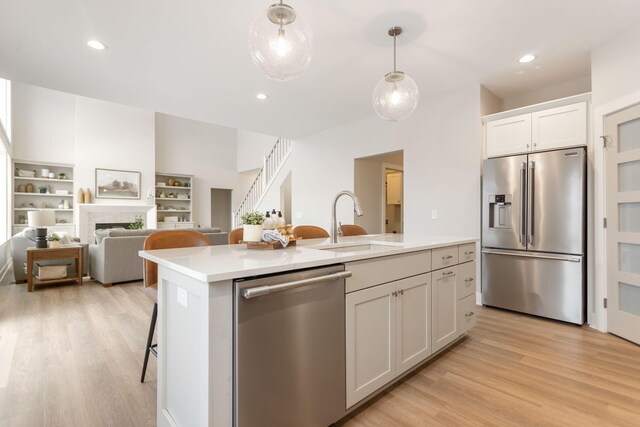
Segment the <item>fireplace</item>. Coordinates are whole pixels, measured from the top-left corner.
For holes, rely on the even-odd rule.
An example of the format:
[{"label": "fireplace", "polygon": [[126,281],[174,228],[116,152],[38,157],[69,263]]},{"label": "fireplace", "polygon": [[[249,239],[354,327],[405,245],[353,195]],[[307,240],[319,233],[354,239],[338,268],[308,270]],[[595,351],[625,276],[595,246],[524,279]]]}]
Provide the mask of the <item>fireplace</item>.
[{"label": "fireplace", "polygon": [[114,225],[126,228],[132,223],[136,221],[136,217],[142,217],[146,228],[154,230],[157,226],[157,211],[155,205],[121,205],[99,204],[77,204],[76,217],[77,236],[80,237],[82,243],[89,243],[93,242],[95,230],[98,229],[98,224],[107,224],[99,228],[110,228]]},{"label": "fireplace", "polygon": [[107,229],[120,228],[128,229],[131,223],[125,222],[122,222],[118,223],[96,223],[95,226],[95,230],[103,229]]}]

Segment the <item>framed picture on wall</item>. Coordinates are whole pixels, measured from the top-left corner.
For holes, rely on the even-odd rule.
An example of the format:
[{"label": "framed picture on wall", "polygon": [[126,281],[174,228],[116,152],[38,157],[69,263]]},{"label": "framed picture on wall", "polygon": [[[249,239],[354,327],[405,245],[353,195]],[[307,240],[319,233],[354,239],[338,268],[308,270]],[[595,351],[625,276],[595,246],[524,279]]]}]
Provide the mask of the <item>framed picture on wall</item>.
[{"label": "framed picture on wall", "polygon": [[128,171],[96,168],[95,177],[96,182],[95,191],[96,198],[111,199],[140,199],[140,187],[141,173],[134,171]]}]

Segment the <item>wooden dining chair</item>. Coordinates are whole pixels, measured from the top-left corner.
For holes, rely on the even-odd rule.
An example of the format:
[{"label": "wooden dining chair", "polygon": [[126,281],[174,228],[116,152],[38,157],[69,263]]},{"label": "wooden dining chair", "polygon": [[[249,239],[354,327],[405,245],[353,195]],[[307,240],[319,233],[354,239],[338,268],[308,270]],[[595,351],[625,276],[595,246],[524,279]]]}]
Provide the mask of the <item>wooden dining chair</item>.
[{"label": "wooden dining chair", "polygon": [[241,226],[240,228],[236,228],[230,231],[228,235],[228,243],[231,244],[236,244],[240,243],[243,239],[243,229]]},{"label": "wooden dining chair", "polygon": [[324,238],[328,238],[330,237],[328,232],[322,228],[317,226],[307,225],[302,225],[294,228],[293,233],[295,237],[305,239]]},{"label": "wooden dining chair", "polygon": [[366,235],[368,234],[366,230],[362,227],[357,225],[345,224],[341,224],[339,227],[343,236],[353,236]]},{"label": "wooden dining chair", "polygon": [[[210,242],[207,236],[194,230],[164,230],[152,233],[144,240],[144,250],[164,249],[194,247],[209,246]],[[141,377],[141,382],[144,382],[148,362],[149,354],[152,353],[157,357],[157,344],[152,344],[157,317],[158,308],[157,304],[158,298],[158,273],[157,264],[145,259],[143,261],[143,282],[145,295],[154,302],[154,306],[149,331]]]}]

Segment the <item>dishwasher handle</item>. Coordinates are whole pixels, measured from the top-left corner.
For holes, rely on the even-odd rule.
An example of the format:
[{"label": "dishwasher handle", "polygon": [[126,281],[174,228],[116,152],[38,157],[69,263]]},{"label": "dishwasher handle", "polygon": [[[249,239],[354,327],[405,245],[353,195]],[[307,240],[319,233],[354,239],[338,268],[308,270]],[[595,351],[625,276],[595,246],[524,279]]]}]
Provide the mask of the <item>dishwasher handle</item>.
[{"label": "dishwasher handle", "polygon": [[345,279],[352,276],[351,271],[344,271],[322,276],[309,278],[275,285],[264,286],[242,289],[241,294],[245,299],[249,299],[273,293],[280,292],[300,287],[326,282]]}]

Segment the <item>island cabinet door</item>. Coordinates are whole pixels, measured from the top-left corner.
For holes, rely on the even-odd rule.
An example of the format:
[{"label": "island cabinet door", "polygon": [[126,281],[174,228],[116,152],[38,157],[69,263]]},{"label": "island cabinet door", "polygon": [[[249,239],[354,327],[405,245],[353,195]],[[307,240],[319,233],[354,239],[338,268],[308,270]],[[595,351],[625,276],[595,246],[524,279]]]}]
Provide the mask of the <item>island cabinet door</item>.
[{"label": "island cabinet door", "polygon": [[457,294],[458,266],[443,269],[432,272],[432,347],[434,352],[439,350],[456,339],[459,335],[459,329],[457,311]]},{"label": "island cabinet door", "polygon": [[431,274],[429,273],[405,279],[396,282],[396,376],[401,374],[427,358],[431,353]]},{"label": "island cabinet door", "polygon": [[393,379],[395,375],[395,343],[396,337],[395,316],[395,282],[378,286],[351,293],[346,295],[346,358],[347,408],[352,406]]}]

